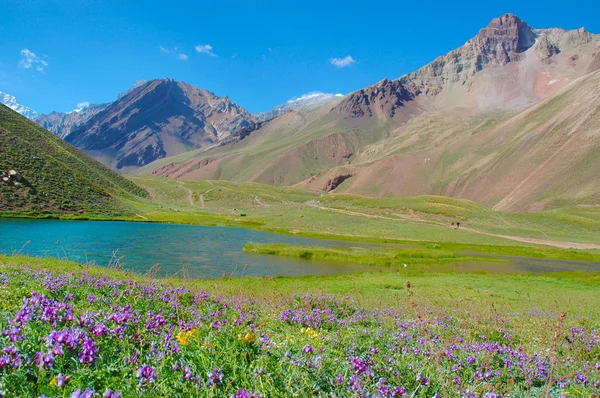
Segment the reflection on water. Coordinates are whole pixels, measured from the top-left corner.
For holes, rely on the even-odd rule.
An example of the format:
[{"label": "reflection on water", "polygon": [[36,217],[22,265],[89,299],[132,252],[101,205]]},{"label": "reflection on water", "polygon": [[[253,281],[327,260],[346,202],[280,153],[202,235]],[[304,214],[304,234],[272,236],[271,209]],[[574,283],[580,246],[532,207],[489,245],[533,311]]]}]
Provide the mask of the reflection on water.
[{"label": "reflection on water", "polygon": [[[220,277],[225,273],[230,274],[235,270],[234,276],[240,276],[246,266],[245,275],[260,276],[327,274],[348,273],[375,269],[367,266],[324,262],[244,253],[242,249],[247,242],[268,243],[280,243],[296,245],[335,247],[372,247],[376,245],[280,235],[240,228],[210,227],[146,223],[6,219],[0,219],[0,253],[10,254],[18,251],[29,241],[20,253],[26,255],[65,258],[83,263],[89,261],[101,266],[109,264],[113,251],[125,268],[143,273],[155,264],[160,264],[162,275],[172,275],[187,264],[191,277],[207,278]],[[600,263],[489,255],[511,261],[503,262],[468,261],[426,265],[432,271],[453,270],[463,272],[483,271],[496,273],[574,271],[600,272]],[[482,257],[486,256],[478,253],[461,253],[467,255]],[[407,245],[392,245],[387,247],[401,248]]]}]

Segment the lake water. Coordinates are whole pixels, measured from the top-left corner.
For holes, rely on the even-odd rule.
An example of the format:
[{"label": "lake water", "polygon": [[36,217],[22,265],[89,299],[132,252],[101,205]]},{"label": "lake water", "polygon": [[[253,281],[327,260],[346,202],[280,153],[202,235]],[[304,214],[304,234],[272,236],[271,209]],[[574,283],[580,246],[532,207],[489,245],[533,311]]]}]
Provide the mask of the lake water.
[{"label": "lake water", "polygon": [[[49,220],[0,219],[0,253],[9,254],[21,251],[22,255],[64,258],[82,263],[93,262],[101,266],[109,265],[113,252],[126,268],[143,274],[155,264],[160,264],[160,275],[174,275],[186,263],[191,277],[206,278],[222,277],[224,273],[230,274],[237,268],[233,276],[241,276],[246,265],[245,275],[258,276],[339,274],[371,270],[375,268],[362,265],[331,263],[283,257],[252,254],[243,252],[244,245],[249,242],[335,247],[378,246],[366,244],[281,235],[241,228],[211,227],[149,223]],[[496,262],[476,261],[454,262],[431,266],[432,271],[451,269],[458,271],[517,272],[534,272],[575,271],[600,272],[600,263],[514,257],[502,257],[511,262]]]},{"label": "lake water", "polygon": [[247,242],[348,247],[357,245],[350,242],[342,242],[281,235],[241,228],[211,227],[149,223],[84,221],[0,219],[0,253],[11,254],[20,251],[23,255],[64,258],[83,263],[87,261],[103,266],[108,265],[114,251],[116,257],[124,256],[120,261],[128,269],[143,273],[155,264],[160,264],[160,275],[172,275],[181,269],[184,263],[188,266],[190,276],[206,278],[222,277],[224,272],[231,274],[238,265],[234,276],[240,276],[247,263],[245,275],[261,276],[326,274],[347,273],[373,269],[366,266],[301,260],[292,258],[245,253],[241,250]]}]

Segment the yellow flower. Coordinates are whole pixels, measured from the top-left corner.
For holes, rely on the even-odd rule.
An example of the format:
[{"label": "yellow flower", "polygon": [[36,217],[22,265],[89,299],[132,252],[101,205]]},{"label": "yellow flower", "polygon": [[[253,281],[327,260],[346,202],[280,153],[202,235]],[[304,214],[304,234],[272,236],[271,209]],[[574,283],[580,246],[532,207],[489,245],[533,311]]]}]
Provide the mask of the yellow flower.
[{"label": "yellow flower", "polygon": [[50,383],[50,386],[55,386],[57,383],[57,376],[56,376],[50,381],[49,385]]},{"label": "yellow flower", "polygon": [[248,333],[244,336],[241,335],[243,334],[238,334],[237,340],[241,342],[245,342],[244,341],[249,343],[253,341],[254,337],[251,332],[246,332]]},{"label": "yellow flower", "polygon": [[306,334],[311,337],[314,338],[318,338],[319,336],[319,335],[315,330],[310,327],[309,327],[305,329],[303,328],[301,329],[301,333]]},{"label": "yellow flower", "polygon": [[192,329],[188,331],[181,331],[177,334],[176,338],[179,343],[185,346],[189,345],[189,339],[193,337],[197,334],[197,329]]}]

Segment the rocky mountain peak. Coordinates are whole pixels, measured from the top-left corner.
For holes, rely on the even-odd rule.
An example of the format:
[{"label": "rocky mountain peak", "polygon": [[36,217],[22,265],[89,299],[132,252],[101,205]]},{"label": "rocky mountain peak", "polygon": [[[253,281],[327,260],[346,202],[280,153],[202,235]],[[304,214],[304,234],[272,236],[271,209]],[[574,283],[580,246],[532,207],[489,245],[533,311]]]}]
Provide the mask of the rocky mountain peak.
[{"label": "rocky mountain peak", "polygon": [[232,102],[228,97],[219,97],[207,90],[201,89],[182,81],[177,81],[171,78],[165,78],[148,81],[131,90],[119,99],[74,128],[65,138],[69,142],[89,152],[111,166],[118,169],[131,169],[143,166],[157,159],[182,153],[220,140],[227,137],[233,132],[251,125],[255,120],[245,109]]},{"label": "rocky mountain peak", "polygon": [[480,30],[476,37],[471,40],[474,52],[482,56],[482,61],[485,65],[490,63],[504,65],[512,61],[520,59],[520,54],[528,49],[535,44],[536,34],[532,28],[526,23],[513,14],[506,14],[502,16],[493,19],[488,26]]},{"label": "rocky mountain peak", "polygon": [[[374,115],[376,112],[373,103],[377,98],[378,106],[388,117],[393,117],[397,109],[422,96],[433,98],[438,96],[446,87],[464,87],[462,95],[467,95],[476,75],[485,69],[499,68],[525,59],[530,49],[536,53],[532,56],[547,65],[551,64],[554,57],[566,50],[570,50],[594,41],[600,42],[600,36],[591,34],[584,29],[567,31],[562,29],[534,29],[513,14],[505,14],[494,19],[475,36],[460,47],[440,57],[418,70],[394,80],[385,79],[377,84],[349,94],[334,111],[351,118]],[[492,103],[502,106],[502,97],[497,97]],[[524,69],[536,68],[535,62],[529,62]]]}]

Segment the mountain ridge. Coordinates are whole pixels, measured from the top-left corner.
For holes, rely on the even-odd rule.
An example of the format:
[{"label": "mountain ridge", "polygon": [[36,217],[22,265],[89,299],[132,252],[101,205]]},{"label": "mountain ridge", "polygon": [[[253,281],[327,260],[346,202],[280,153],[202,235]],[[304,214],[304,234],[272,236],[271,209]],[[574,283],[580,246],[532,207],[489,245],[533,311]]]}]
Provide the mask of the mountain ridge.
[{"label": "mountain ridge", "polygon": [[[278,185],[293,185],[333,192],[346,192],[375,196],[397,196],[425,194],[446,195],[473,200],[506,211],[542,210],[563,203],[594,203],[596,197],[588,187],[598,183],[598,178],[588,174],[590,181],[574,184],[556,177],[548,163],[537,171],[529,166],[540,163],[548,156],[561,160],[563,173],[574,176],[581,167],[578,148],[570,144],[562,147],[565,154],[552,154],[546,150],[558,144],[565,133],[577,136],[570,142],[578,142],[583,137],[591,137],[589,149],[600,148],[599,132],[590,129],[589,116],[579,116],[586,123],[572,124],[573,116],[583,109],[593,113],[594,101],[588,101],[585,107],[576,107],[578,93],[591,99],[600,62],[600,37],[584,30],[534,29],[514,15],[506,14],[493,20],[462,46],[441,56],[419,69],[393,80],[387,79],[348,94],[336,105],[285,113],[251,133],[244,140],[224,146],[202,149],[159,161],[141,169],[140,174],[191,179],[221,179],[257,182]],[[540,148],[531,148],[528,142],[539,142]],[[557,127],[571,125],[569,132]],[[520,178],[531,182],[520,186]],[[501,161],[518,155],[509,162]]]},{"label": "mountain ridge", "polygon": [[234,103],[227,97],[219,97],[207,90],[197,88],[184,82],[177,82],[169,78],[152,80],[133,89],[71,131],[66,140],[115,168],[123,170],[136,168],[163,157],[177,154],[215,142],[227,136],[234,131],[248,126],[254,119],[246,110]]}]

